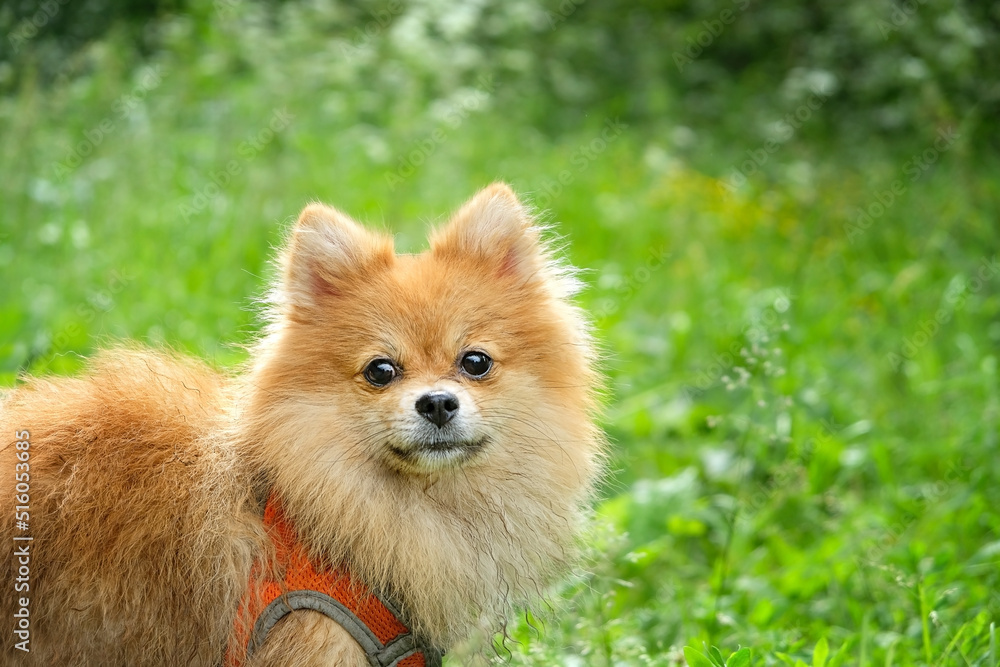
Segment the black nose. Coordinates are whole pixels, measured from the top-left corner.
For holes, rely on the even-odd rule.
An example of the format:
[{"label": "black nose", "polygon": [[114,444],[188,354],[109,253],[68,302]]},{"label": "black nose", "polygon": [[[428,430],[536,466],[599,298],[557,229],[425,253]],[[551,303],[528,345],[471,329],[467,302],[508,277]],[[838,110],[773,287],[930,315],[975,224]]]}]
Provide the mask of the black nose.
[{"label": "black nose", "polygon": [[416,411],[428,420],[440,428],[450,421],[459,410],[459,401],[454,394],[444,391],[435,391],[423,395],[416,401],[415,406]]}]

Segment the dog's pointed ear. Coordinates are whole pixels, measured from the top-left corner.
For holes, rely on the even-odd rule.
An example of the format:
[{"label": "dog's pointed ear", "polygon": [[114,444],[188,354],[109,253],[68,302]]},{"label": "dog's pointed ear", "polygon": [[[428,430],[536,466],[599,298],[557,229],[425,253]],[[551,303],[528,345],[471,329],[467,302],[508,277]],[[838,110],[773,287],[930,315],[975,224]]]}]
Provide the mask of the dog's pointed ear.
[{"label": "dog's pointed ear", "polygon": [[285,302],[296,311],[306,312],[321,305],[326,299],[344,294],[372,273],[389,267],[394,259],[392,237],[371,233],[346,215],[331,207],[316,202],[305,207],[293,228],[282,256],[282,290]]},{"label": "dog's pointed ear", "polygon": [[431,236],[432,253],[443,258],[471,258],[487,264],[500,276],[514,276],[527,278],[537,273],[545,263],[544,252],[540,240],[540,230],[533,223],[533,218],[508,185],[501,183],[495,183],[483,189],[461,207],[448,223]]}]

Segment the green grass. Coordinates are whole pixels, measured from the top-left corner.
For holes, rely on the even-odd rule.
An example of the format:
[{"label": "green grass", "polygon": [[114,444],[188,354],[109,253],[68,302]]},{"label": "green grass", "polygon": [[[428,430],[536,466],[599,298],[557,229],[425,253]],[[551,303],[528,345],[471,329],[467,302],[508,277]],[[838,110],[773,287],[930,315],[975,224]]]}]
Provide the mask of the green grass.
[{"label": "green grass", "polygon": [[[513,622],[496,658],[517,665],[680,665],[685,645],[716,661],[747,646],[756,665],[999,665],[993,626],[1000,616],[1000,475],[997,355],[1000,344],[1000,273],[994,271],[1000,198],[1000,163],[958,139],[911,182],[911,157],[934,145],[936,128],[904,145],[787,142],[735,193],[721,185],[763,141],[752,134],[717,136],[709,126],[680,130],[667,120],[627,127],[601,150],[587,151],[610,119],[595,111],[587,123],[554,135],[540,132],[471,87],[445,108],[410,85],[421,72],[402,64],[395,83],[363,81],[359,69],[317,70],[309,26],[281,36],[258,25],[249,45],[232,29],[167,22],[167,48],[140,66],[110,37],[72,64],[72,77],[48,87],[28,82],[16,96],[0,99],[4,149],[0,158],[0,374],[11,385],[18,371],[71,374],[95,348],[126,337],[179,348],[226,366],[244,358],[240,345],[256,328],[253,301],[265,288],[273,246],[304,203],[318,198],[397,234],[398,248],[419,250],[427,227],[491,180],[504,178],[546,210],[589,286],[581,299],[595,317],[610,386],[605,426],[614,443],[613,472],[603,487],[586,570],[554,593],[551,610]],[[898,179],[897,195],[865,230],[854,229],[856,209],[884,201]],[[281,109],[293,118],[267,141],[265,127]],[[74,168],[60,170],[83,140],[95,144]],[[230,162],[236,164],[216,196],[199,203]],[[147,76],[146,65],[161,65],[160,80]]]}]

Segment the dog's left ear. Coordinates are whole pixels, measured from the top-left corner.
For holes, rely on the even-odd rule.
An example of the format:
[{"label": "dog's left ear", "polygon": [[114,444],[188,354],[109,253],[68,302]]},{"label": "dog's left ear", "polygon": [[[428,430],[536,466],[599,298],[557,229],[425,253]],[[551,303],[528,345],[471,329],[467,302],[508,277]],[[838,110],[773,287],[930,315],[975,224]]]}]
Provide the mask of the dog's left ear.
[{"label": "dog's left ear", "polygon": [[480,191],[459,210],[446,225],[436,231],[431,238],[432,253],[443,258],[472,258],[491,266],[498,276],[515,276],[528,278],[544,266],[544,255],[540,240],[540,233],[529,213],[509,187],[503,183],[495,183]]}]

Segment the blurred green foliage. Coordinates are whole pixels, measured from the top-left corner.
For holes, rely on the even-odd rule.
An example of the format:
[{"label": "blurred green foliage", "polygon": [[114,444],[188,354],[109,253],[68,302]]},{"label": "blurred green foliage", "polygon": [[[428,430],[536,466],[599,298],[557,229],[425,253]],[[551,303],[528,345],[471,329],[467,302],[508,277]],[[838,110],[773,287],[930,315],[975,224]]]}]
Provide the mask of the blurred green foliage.
[{"label": "blurred green foliage", "polygon": [[[582,297],[606,351],[609,396],[605,425],[614,443],[614,460],[587,544],[588,568],[552,595],[553,612],[523,617],[497,643],[498,659],[517,665],[680,665],[685,644],[713,663],[740,661],[750,646],[754,665],[996,665],[994,624],[1000,616],[1000,491],[998,351],[1000,347],[1000,268],[996,263],[1000,209],[1000,160],[996,158],[997,9],[988,3],[923,3],[883,39],[880,24],[906,3],[534,3],[190,1],[180,4],[117,5],[56,3],[62,18],[27,40],[0,67],[0,374],[11,385],[18,371],[74,373],[95,348],[125,337],[178,348],[228,367],[246,358],[241,346],[256,331],[255,304],[273,271],[267,263],[288,222],[312,198],[330,202],[373,225],[393,229],[400,250],[420,250],[427,229],[489,180],[506,179],[547,213],[589,286]],[[0,14],[4,45],[34,6],[7,4]],[[697,57],[683,49],[716,30]]]},{"label": "blurred green foliage", "polygon": [[[46,77],[67,76],[67,58],[83,44],[101,38],[112,25],[142,54],[171,45],[171,34],[160,29],[182,16],[211,31],[212,16],[253,18],[281,33],[297,31],[301,20],[328,42],[328,55],[359,56],[369,67],[360,67],[377,81],[386,79],[385,65],[399,60],[424,71],[408,84],[436,96],[488,74],[508,84],[497,98],[537,125],[552,131],[580,121],[596,106],[643,123],[666,115],[715,122],[738,131],[818,90],[831,99],[832,110],[812,132],[834,132],[845,140],[856,141],[874,133],[906,134],[931,125],[953,124],[972,114],[971,131],[996,146],[996,120],[1000,112],[1000,84],[995,71],[1000,58],[1000,4],[965,0],[885,0],[873,1],[645,0],[631,4],[610,0],[520,0],[456,3],[440,0],[405,3],[400,0],[355,0],[351,2],[253,3],[248,0],[195,0],[115,1],[17,0],[0,9],[0,32],[8,36],[2,58],[9,64],[0,80],[13,87],[34,66]],[[229,51],[237,71],[247,54]],[[380,39],[383,30],[395,33],[392,39]],[[375,84],[373,95],[386,91]]]}]

